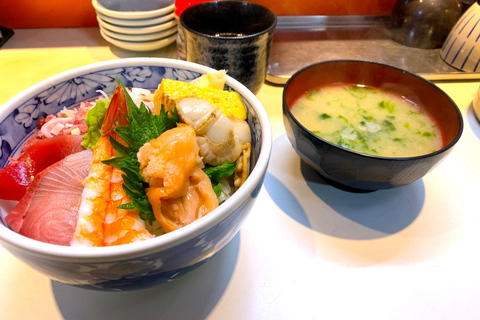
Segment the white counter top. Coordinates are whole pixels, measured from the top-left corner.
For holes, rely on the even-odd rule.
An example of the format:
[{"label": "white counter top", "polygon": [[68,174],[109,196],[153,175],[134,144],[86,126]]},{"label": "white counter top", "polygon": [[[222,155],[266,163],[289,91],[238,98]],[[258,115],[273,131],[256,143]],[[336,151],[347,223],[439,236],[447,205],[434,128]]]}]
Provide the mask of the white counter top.
[{"label": "white counter top", "polygon": [[[274,142],[271,161],[264,185],[253,209],[237,236],[213,258],[196,270],[173,282],[140,291],[118,293],[102,292],[80,289],[54,282],[24,264],[0,246],[0,319],[7,319],[213,319],[463,319],[480,319],[480,267],[480,123],[474,116],[471,103],[480,83],[459,81],[439,84],[456,102],[464,116],[464,131],[462,137],[448,158],[424,178],[408,186],[365,194],[346,193],[324,184],[315,172],[302,163],[291,146],[284,132],[281,107],[282,88],[265,84],[257,96],[266,108],[272,122]],[[100,36],[97,28],[85,29],[15,30],[16,34],[0,49],[0,104],[27,87],[56,73],[93,62],[146,54],[135,54],[108,45]],[[176,58],[175,45],[146,55]]]}]

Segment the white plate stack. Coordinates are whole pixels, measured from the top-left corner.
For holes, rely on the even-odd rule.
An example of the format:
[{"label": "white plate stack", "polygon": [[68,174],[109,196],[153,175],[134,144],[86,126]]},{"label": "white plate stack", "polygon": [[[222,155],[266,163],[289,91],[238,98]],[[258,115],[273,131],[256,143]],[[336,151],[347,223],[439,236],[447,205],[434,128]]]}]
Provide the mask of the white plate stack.
[{"label": "white plate stack", "polygon": [[174,11],[175,7],[174,0],[92,0],[92,4],[96,12],[101,34],[104,39],[110,43],[120,48],[132,51],[150,51],[160,49],[176,41],[177,33],[177,22]]}]

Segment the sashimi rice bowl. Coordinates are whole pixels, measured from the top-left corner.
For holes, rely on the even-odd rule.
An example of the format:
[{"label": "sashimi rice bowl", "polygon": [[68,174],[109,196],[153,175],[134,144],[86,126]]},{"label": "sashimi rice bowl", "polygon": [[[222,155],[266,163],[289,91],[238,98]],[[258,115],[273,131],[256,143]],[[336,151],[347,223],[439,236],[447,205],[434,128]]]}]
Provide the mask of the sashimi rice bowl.
[{"label": "sashimi rice bowl", "polygon": [[228,243],[236,234],[253,205],[264,179],[271,151],[271,128],[265,111],[254,94],[222,70],[215,70],[185,61],[155,58],[133,58],[102,62],[74,69],[45,80],[10,99],[0,109],[0,243],[16,257],[56,281],[81,287],[104,290],[130,290],[149,287],[172,280],[200,266]]}]

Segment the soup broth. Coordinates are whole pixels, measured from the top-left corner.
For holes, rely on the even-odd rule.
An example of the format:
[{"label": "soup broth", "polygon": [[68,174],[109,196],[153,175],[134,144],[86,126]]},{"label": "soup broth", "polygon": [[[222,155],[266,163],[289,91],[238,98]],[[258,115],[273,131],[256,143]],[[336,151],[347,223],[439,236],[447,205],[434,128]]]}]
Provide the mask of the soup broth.
[{"label": "soup broth", "polygon": [[441,132],[432,119],[412,103],[396,95],[375,88],[363,86],[342,84],[324,87],[307,92],[296,101],[290,110],[297,120],[313,133],[330,142],[348,149],[363,153],[387,157],[406,157],[417,156],[430,153],[442,148],[443,144]]}]

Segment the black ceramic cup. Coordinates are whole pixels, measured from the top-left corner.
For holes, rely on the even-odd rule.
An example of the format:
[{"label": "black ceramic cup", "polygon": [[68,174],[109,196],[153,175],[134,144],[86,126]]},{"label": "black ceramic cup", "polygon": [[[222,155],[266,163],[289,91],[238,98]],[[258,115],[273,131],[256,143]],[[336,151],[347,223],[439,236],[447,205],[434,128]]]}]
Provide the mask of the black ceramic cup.
[{"label": "black ceramic cup", "polygon": [[180,15],[180,22],[185,36],[186,54],[187,61],[198,63],[219,70],[227,70],[227,74],[240,82],[257,95],[265,80],[268,66],[268,61],[272,39],[277,20],[276,15],[269,9],[260,5],[248,2],[224,0],[201,3],[188,8]]}]

